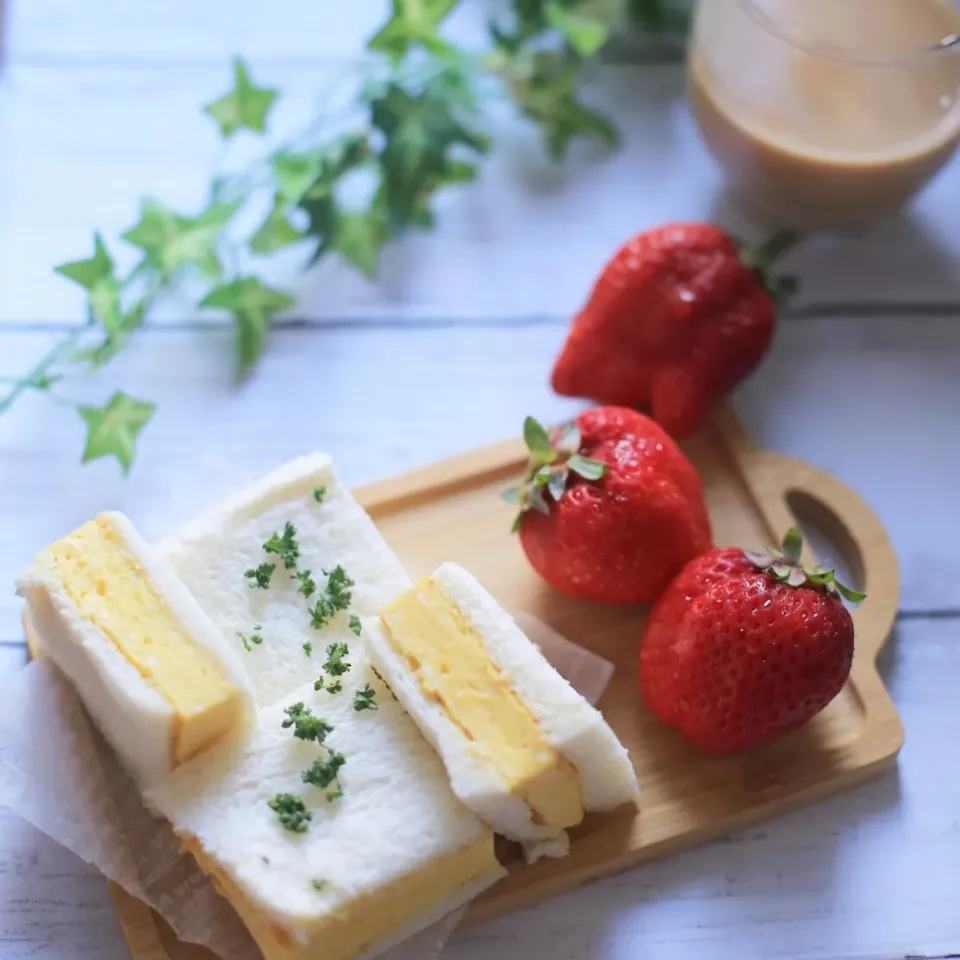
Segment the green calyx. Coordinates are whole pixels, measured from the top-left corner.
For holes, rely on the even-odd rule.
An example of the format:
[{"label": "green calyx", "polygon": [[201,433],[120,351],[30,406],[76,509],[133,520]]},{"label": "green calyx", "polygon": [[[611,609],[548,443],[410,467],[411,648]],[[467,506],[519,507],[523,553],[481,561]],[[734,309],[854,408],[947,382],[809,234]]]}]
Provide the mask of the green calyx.
[{"label": "green calyx", "polygon": [[836,579],[836,570],[826,569],[820,565],[812,567],[802,566],[801,559],[803,544],[802,535],[798,527],[791,527],[785,535],[780,548],[772,548],[766,552],[744,551],[746,558],[763,572],[793,588],[804,587],[821,590],[829,596],[844,599],[852,603],[859,603],[865,599],[867,594],[851,589]]},{"label": "green calyx", "polygon": [[512,528],[512,532],[519,530],[525,513],[532,509],[544,514],[550,514],[548,497],[558,504],[564,493],[572,473],[588,481],[600,480],[606,473],[607,465],[600,461],[580,455],[581,432],[573,420],[556,431],[553,436],[533,417],[529,416],[524,420],[523,437],[530,454],[527,471],[521,484],[504,492],[501,497],[508,502],[519,504],[520,509]]},{"label": "green calyx", "polygon": [[799,286],[797,278],[791,275],[778,275],[773,271],[779,260],[799,242],[801,235],[795,230],[780,230],[759,244],[752,247],[736,240],[741,263],[756,273],[762,285],[779,305],[796,294]]}]

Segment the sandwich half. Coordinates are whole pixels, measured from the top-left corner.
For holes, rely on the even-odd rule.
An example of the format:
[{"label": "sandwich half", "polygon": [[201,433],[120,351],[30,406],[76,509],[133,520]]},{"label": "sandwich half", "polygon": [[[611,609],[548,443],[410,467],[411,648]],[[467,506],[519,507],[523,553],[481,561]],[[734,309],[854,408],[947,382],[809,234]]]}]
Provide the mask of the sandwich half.
[{"label": "sandwich half", "polygon": [[497,832],[524,845],[528,858],[563,855],[570,849],[566,829],[579,823],[587,811],[607,811],[634,801],[640,790],[627,752],[601,714],[572,688],[475,578],[456,564],[447,563],[395,599],[377,617],[364,623],[364,639],[372,663],[439,754],[457,796]]},{"label": "sandwich half", "polygon": [[268,960],[344,960],[375,955],[424,928],[470,900],[505,874],[495,857],[492,832],[452,794],[442,764],[409,717],[371,669],[359,646],[336,694],[309,684],[260,712],[254,734],[241,745],[229,745],[179,770],[146,794],[148,803],[168,818],[190,852],[240,916]]},{"label": "sandwich half", "polygon": [[173,532],[158,547],[204,610],[239,652],[260,707],[277,702],[317,673],[319,654],[332,642],[356,643],[362,617],[376,614],[411,582],[373,523],[337,477],[331,457],[320,452],[290,462]]},{"label": "sandwich half", "polygon": [[28,630],[76,688],[86,708],[135,779],[142,784],[150,784],[224,740],[242,736],[253,722],[253,697],[236,648],[224,638],[155,549],[149,547],[122,513],[103,513],[42,551],[17,580],[17,590],[26,600],[24,619]]}]

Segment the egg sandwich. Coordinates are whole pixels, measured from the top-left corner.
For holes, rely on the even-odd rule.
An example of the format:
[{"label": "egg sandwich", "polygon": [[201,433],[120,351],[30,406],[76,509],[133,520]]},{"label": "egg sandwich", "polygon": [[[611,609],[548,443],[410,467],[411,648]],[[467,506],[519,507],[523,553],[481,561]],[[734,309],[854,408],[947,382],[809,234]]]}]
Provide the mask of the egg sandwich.
[{"label": "egg sandwich", "polygon": [[150,547],[121,513],[103,513],[42,551],[17,580],[17,591],[26,599],[25,620],[29,631],[76,688],[86,708],[130,772],[142,784],[149,784],[221,742],[242,735],[251,724],[255,710],[249,684],[236,649],[224,638],[157,551]]},{"label": "egg sandwich", "polygon": [[268,960],[335,960],[374,955],[421,930],[467,902],[505,873],[494,855],[493,833],[452,794],[442,765],[418,729],[368,665],[358,644],[335,695],[309,684],[260,711],[255,731],[243,745],[229,745],[182,768],[147,794],[147,802],[170,820],[183,842],[242,919]]},{"label": "egg sandwich", "polygon": [[330,457],[320,453],[291,461],[174,532],[159,545],[159,549],[204,610],[240,653],[259,707],[275,703],[317,673],[317,656],[332,642],[354,643],[360,628],[360,618],[376,614],[411,582],[367,514],[339,480]]},{"label": "egg sandwich", "polygon": [[455,564],[447,563],[388,604],[376,619],[364,620],[364,637],[371,662],[440,755],[456,795],[498,833],[522,843],[529,858],[565,855],[570,844],[565,830],[581,822],[585,812],[610,810],[635,799],[640,789],[627,752],[600,713],[576,692],[473,576]]}]

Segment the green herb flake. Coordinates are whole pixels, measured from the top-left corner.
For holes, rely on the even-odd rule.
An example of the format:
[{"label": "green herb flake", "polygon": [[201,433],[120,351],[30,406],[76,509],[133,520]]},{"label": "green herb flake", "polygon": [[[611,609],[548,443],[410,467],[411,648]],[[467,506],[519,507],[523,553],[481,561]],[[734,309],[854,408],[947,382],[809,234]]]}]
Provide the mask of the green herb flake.
[{"label": "green herb flake", "polygon": [[335,694],[341,692],[343,688],[341,681],[337,680],[327,685],[326,689],[328,693]]},{"label": "green herb flake", "polygon": [[324,789],[328,787],[336,781],[340,770],[346,762],[346,758],[340,752],[332,751],[327,759],[318,759],[307,769],[302,772],[302,782]]},{"label": "green herb flake", "polygon": [[353,699],[353,705],[356,712],[368,709],[375,710],[379,708],[375,701],[376,691],[368,684],[361,690],[356,692]]},{"label": "green herb flake", "polygon": [[282,534],[274,532],[263,546],[266,553],[278,555],[287,570],[295,570],[299,556],[299,547],[296,541],[296,528],[291,522],[287,521]]},{"label": "green herb flake", "polygon": [[315,681],[314,686],[314,691],[322,691],[324,688],[324,678],[321,676]]},{"label": "green herb flake", "polygon": [[312,656],[313,646],[311,642],[308,641],[303,644],[303,650],[307,656]]},{"label": "green herb flake", "polygon": [[286,830],[297,833],[303,833],[307,831],[312,815],[306,808],[302,799],[291,793],[278,793],[275,797],[268,801],[268,805],[276,814],[281,825]]},{"label": "green herb flake", "polygon": [[261,627],[258,626],[254,628],[254,632],[248,636],[242,633],[238,634],[245,648],[248,652],[252,649],[251,644],[255,645],[259,645],[263,643],[263,638],[260,633]]},{"label": "green herb flake", "polygon": [[256,588],[266,590],[270,585],[271,579],[277,565],[270,563],[262,563],[257,568],[253,568],[246,570],[244,575],[248,581],[248,585],[252,588]]},{"label": "green herb flake", "polygon": [[294,726],[294,736],[299,739],[307,741],[314,741],[319,744],[323,744],[328,734],[333,731],[334,727],[321,718],[314,716],[311,708],[305,707],[304,702],[298,702],[285,709],[288,718],[281,723],[284,730]]},{"label": "green herb flake", "polygon": [[355,615],[351,615],[349,622],[349,628],[356,636],[360,636],[362,627],[360,618]]},{"label": "green herb flake", "polygon": [[328,579],[315,605],[310,610],[312,627],[319,630],[324,627],[337,612],[348,609],[352,596],[351,588],[354,586],[354,582],[339,564],[330,571],[324,570],[324,574]]},{"label": "green herb flake", "polygon": [[297,592],[308,598],[316,592],[316,584],[309,569],[303,571],[299,571],[295,574],[295,578],[299,581],[300,585]]},{"label": "green herb flake", "polygon": [[351,668],[351,664],[343,659],[349,654],[349,648],[347,644],[343,642],[334,642],[326,648],[327,659],[324,663],[322,669],[328,674],[332,676],[340,676],[348,672]]},{"label": "green herb flake", "polygon": [[311,880],[311,885],[313,889],[319,892],[324,890],[327,886],[327,882],[321,879],[316,878]]},{"label": "green herb flake", "polygon": [[328,802],[332,802],[343,797],[343,791],[340,787],[336,789],[326,793],[326,798]]},{"label": "green herb flake", "polygon": [[318,503],[322,503],[327,489],[325,485],[318,485],[313,491],[313,496],[314,500]]}]

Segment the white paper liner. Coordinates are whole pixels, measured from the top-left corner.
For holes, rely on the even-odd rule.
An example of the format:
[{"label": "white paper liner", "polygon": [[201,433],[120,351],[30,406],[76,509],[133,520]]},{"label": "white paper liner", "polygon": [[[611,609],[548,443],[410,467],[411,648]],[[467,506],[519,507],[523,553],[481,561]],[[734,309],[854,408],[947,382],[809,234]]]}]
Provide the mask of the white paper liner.
[{"label": "white paper liner", "polygon": [[[88,718],[76,692],[51,663],[41,658],[22,669],[0,690],[4,711],[0,712],[0,802],[158,912],[183,941],[204,945],[226,960],[262,960],[262,955],[229,903],[218,894],[191,856],[179,853],[180,841],[167,821],[152,814],[142,803],[138,790]],[[597,703],[613,673],[613,664],[573,643],[531,615],[517,613],[517,623],[557,669],[590,703]],[[467,909],[462,908],[378,956],[383,960],[435,960]]]}]

